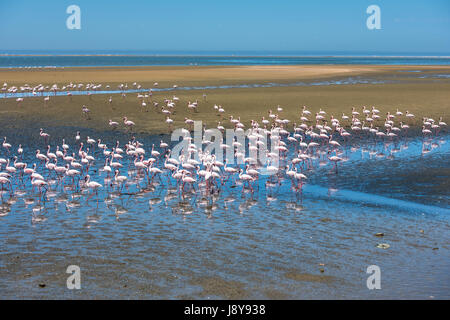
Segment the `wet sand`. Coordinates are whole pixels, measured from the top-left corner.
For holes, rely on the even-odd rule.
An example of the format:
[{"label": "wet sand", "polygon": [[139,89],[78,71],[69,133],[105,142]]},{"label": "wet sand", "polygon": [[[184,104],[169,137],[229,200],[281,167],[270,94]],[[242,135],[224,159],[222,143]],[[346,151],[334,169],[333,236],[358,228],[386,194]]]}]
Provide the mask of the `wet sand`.
[{"label": "wet sand", "polygon": [[[171,88],[175,83],[179,86],[203,86],[276,82],[281,83],[324,81],[351,77],[367,77],[387,83],[369,84],[289,86],[281,87],[196,90],[175,90],[168,92],[155,92],[144,110],[141,106],[136,93],[128,93],[124,99],[120,94],[105,94],[86,96],[50,96],[49,104],[45,105],[43,97],[27,98],[19,107],[14,99],[0,99],[0,124],[18,128],[27,121],[39,122],[45,127],[73,125],[82,128],[109,130],[108,119],[121,122],[124,115],[136,123],[135,130],[144,133],[168,133],[169,129],[161,110],[164,100],[176,94],[180,99],[172,116],[175,128],[183,126],[185,117],[206,122],[209,127],[216,127],[219,120],[226,127],[230,126],[228,116],[241,117],[242,122],[248,125],[252,119],[260,120],[270,108],[275,109],[278,104],[283,107],[282,117],[290,119],[292,123],[299,120],[300,108],[305,104],[313,113],[323,109],[339,118],[344,111],[348,116],[352,107],[375,106],[384,114],[388,111],[395,112],[397,108],[404,112],[408,110],[417,116],[410,124],[420,123],[422,116],[429,116],[438,119],[441,115],[447,123],[450,106],[450,78],[432,78],[437,74],[450,74],[450,66],[373,66],[343,65],[309,66],[240,66],[236,67],[198,66],[166,67],[130,67],[60,68],[48,70],[26,70],[16,69],[0,70],[0,82],[6,82],[10,85],[51,85],[56,83],[61,87],[70,83],[103,83],[103,90],[108,83],[113,91],[121,83],[128,83],[129,89],[135,81],[144,88],[152,88],[155,81],[159,83],[159,88]],[[86,120],[81,111],[82,105],[87,105],[91,111],[90,120]],[[187,102],[199,101],[198,113],[187,108]],[[214,104],[222,105],[226,112],[220,117],[213,109]],[[154,108],[152,102],[158,102],[160,107]],[[107,101],[111,95],[113,100],[111,105]],[[207,96],[206,101],[202,98],[205,92]]]},{"label": "wet sand", "polygon": [[[343,111],[349,116],[352,107],[357,107],[359,111],[364,104],[368,107],[375,106],[380,110],[382,117],[388,111],[395,112],[398,107],[404,114],[407,109],[417,117],[406,122],[411,126],[416,125],[421,126],[422,116],[432,117],[437,121],[441,115],[445,122],[449,123],[450,97],[450,80],[425,79],[421,82],[378,84],[338,85],[316,86],[224,89],[162,92],[154,93],[152,100],[147,101],[147,108],[143,109],[135,94],[127,94],[125,99],[118,94],[112,95],[113,102],[111,106],[107,101],[111,95],[75,96],[71,98],[63,96],[52,97],[46,106],[43,97],[27,98],[18,106],[15,99],[0,99],[0,124],[7,127],[20,129],[29,122],[37,123],[51,133],[51,126],[75,126],[81,128],[93,128],[101,130],[111,130],[108,123],[109,118],[122,124],[117,130],[124,131],[121,117],[126,116],[136,123],[134,130],[138,132],[156,134],[169,132],[169,127],[165,122],[166,116],[160,111],[165,99],[176,95],[180,99],[171,116],[174,128],[184,126],[185,117],[206,122],[208,127],[217,127],[218,121],[225,127],[230,127],[229,115],[240,118],[247,127],[252,119],[260,121],[263,116],[267,117],[267,111],[279,105],[283,107],[282,117],[291,120],[291,124],[299,120],[302,105],[307,105],[309,110],[314,113],[322,109],[340,119]],[[187,102],[199,100],[198,112],[195,113],[187,108]],[[87,105],[90,110],[90,120],[86,120],[81,111],[83,105]],[[220,105],[226,110],[221,117],[213,108],[214,104]],[[383,127],[383,117],[378,122],[379,127]],[[154,108],[152,102],[158,102],[160,107]],[[203,93],[207,93],[207,100],[203,101]]]}]

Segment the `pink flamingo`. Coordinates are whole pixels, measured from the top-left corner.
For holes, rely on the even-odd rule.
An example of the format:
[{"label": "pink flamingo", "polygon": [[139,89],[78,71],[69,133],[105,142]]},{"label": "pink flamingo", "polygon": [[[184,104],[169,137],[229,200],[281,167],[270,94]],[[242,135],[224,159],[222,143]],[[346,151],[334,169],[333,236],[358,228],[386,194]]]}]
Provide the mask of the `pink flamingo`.
[{"label": "pink flamingo", "polygon": [[338,172],[337,164],[339,161],[343,161],[341,160],[343,159],[337,156],[331,156],[330,158],[329,154],[331,154],[331,151],[328,151],[328,157],[327,157],[330,161],[334,163],[334,168],[335,166],[336,175]]}]

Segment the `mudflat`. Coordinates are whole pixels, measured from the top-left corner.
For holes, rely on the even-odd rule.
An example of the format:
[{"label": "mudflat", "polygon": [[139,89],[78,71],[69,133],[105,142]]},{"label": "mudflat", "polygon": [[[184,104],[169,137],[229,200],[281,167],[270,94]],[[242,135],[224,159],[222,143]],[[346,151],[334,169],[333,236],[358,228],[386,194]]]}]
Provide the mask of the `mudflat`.
[{"label": "mudflat", "polygon": [[[109,119],[121,123],[124,115],[136,123],[134,130],[144,133],[169,133],[170,129],[165,122],[166,116],[161,110],[166,98],[171,99],[175,94],[179,99],[170,116],[174,121],[171,129],[183,126],[185,118],[204,121],[208,127],[216,127],[219,121],[224,127],[230,127],[229,116],[239,117],[246,126],[253,120],[259,121],[271,109],[275,110],[279,104],[283,109],[279,116],[299,124],[301,107],[305,104],[313,114],[321,109],[340,119],[343,113],[350,115],[353,106],[360,109],[364,106],[370,108],[374,106],[381,111],[383,116],[377,124],[382,128],[385,112],[407,111],[416,115],[415,119],[408,119],[408,125],[421,127],[422,117],[443,118],[447,123],[450,106],[450,79],[431,77],[435,74],[449,73],[450,66],[335,66],[274,66],[202,67],[197,66],[169,67],[116,67],[70,68],[24,70],[14,69],[0,70],[0,82],[18,86],[26,84],[33,85],[42,84],[50,86],[55,83],[60,87],[72,83],[92,83],[110,85],[111,90],[115,90],[120,83],[127,83],[130,89],[135,81],[144,88],[154,88],[154,83],[159,82],[158,88],[171,88],[175,84],[179,86],[207,86],[248,84],[274,82],[285,85],[268,87],[188,90],[155,91],[151,97],[145,100],[147,106],[143,108],[135,93],[128,93],[123,97],[119,94],[103,94],[72,96],[51,96],[46,104],[42,96],[26,98],[19,105],[14,98],[0,99],[0,121],[3,126],[20,128],[31,122],[43,127],[62,126],[72,126],[109,130]],[[308,85],[309,82],[341,79],[350,77],[374,78],[378,83]],[[188,108],[188,103],[198,100],[197,113]],[[90,109],[89,119],[81,114],[83,104]],[[226,112],[220,114],[212,107],[216,104],[222,106]],[[289,85],[297,81],[304,81],[306,85]],[[412,72],[420,69],[421,78]],[[125,130],[122,125],[117,130]]]}]

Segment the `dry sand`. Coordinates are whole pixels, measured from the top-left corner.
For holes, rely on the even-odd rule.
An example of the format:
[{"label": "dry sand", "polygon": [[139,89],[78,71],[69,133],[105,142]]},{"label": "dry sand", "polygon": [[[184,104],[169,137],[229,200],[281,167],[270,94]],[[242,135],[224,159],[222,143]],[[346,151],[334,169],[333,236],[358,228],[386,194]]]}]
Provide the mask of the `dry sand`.
[{"label": "dry sand", "polygon": [[152,87],[154,82],[158,82],[160,86],[185,85],[209,85],[253,82],[282,81],[290,81],[340,76],[374,75],[398,71],[417,70],[433,71],[440,70],[450,72],[450,66],[384,66],[362,65],[307,65],[303,66],[180,66],[160,67],[156,66],[146,67],[73,67],[50,69],[33,69],[29,70],[17,69],[0,69],[0,81],[16,85],[22,85],[26,83],[31,85],[44,84],[66,84],[70,82],[79,83],[85,83],[89,82],[111,84],[138,82],[145,87]]}]

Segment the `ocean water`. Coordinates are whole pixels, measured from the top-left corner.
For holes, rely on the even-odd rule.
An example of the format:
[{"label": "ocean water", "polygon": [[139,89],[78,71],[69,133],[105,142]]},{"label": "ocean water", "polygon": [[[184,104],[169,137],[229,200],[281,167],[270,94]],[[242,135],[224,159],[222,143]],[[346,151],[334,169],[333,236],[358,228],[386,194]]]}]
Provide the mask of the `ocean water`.
[{"label": "ocean water", "polygon": [[[290,180],[282,175],[280,183],[270,177],[262,177],[252,192],[241,184],[226,183],[212,194],[203,190],[180,192],[173,180],[164,175],[150,182],[135,170],[125,156],[121,173],[129,177],[129,184],[120,192],[111,185],[106,175],[98,169],[103,166],[102,154],[98,149],[91,152],[97,159],[90,169],[91,178],[104,186],[97,195],[83,187],[73,188],[67,180],[63,186],[52,178],[45,197],[32,189],[24,177],[24,185],[14,185],[14,196],[5,191],[1,193],[0,216],[0,298],[58,298],[164,299],[192,298],[197,299],[278,299],[400,299],[450,299],[450,293],[450,237],[450,195],[448,186],[450,162],[449,134],[442,133],[439,137],[424,140],[419,136],[390,141],[361,140],[345,144],[340,155],[343,159],[337,174],[318,148],[310,167],[303,169],[308,178],[302,194],[292,191]],[[30,165],[36,161],[34,150],[46,147],[35,135],[37,128],[25,128],[19,133],[0,131],[16,149],[20,142],[24,148],[24,161]],[[77,128],[50,128],[52,152],[65,136],[71,152],[77,152],[78,146],[72,137]],[[129,134],[82,130],[82,140],[89,136],[100,139],[110,147],[118,140],[122,146],[131,139]],[[368,290],[366,268],[375,264],[381,268],[381,290]],[[78,265],[81,270],[81,290],[67,290],[68,265]],[[137,135],[147,153],[162,140],[169,142],[167,136]],[[390,244],[387,250],[376,246],[381,243]],[[47,172],[38,163],[38,173]],[[0,157],[11,157],[2,149]]]},{"label": "ocean water", "polygon": [[82,53],[67,53],[63,55],[50,52],[45,55],[36,55],[36,53],[13,52],[0,54],[0,68],[33,68],[74,67],[117,66],[185,66],[196,65],[200,66],[219,65],[231,66],[248,65],[339,65],[346,64],[391,65],[450,65],[450,56],[359,56],[313,55],[293,56],[279,55],[267,56],[255,54],[247,56],[239,55],[201,55],[197,54],[187,55],[163,55],[136,53],[106,54],[97,55]]},{"label": "ocean water", "polygon": [[[195,86],[180,86],[175,88],[171,87],[165,88],[151,88],[151,91],[155,92],[178,91],[203,90],[228,89],[241,88],[260,88],[283,87],[310,86],[348,85],[361,84],[372,84],[393,83],[400,82],[399,80],[362,77],[358,76],[352,77],[344,77],[340,79],[317,81],[306,81],[287,83],[278,83],[274,82],[266,83],[251,83],[247,84],[225,85]],[[0,94],[0,99],[15,98],[22,98],[40,96],[67,96],[68,91],[43,91],[39,93],[31,91],[9,92],[5,91]],[[80,95],[95,94],[110,94],[133,93],[148,93],[150,89],[146,88],[147,89],[134,89],[120,90],[116,89],[100,90],[70,90],[71,95],[75,96]]]}]

